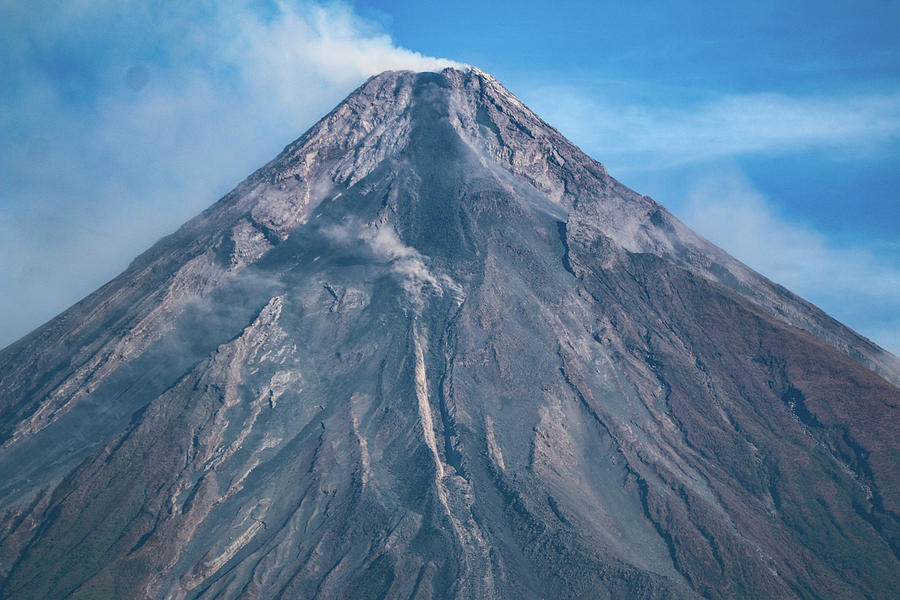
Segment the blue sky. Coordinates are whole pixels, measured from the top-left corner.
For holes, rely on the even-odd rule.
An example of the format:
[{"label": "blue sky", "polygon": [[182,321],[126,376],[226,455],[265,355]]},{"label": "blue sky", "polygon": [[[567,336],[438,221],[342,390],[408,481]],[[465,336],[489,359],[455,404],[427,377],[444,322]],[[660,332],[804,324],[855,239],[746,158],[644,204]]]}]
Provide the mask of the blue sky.
[{"label": "blue sky", "polygon": [[514,3],[278,2],[71,1],[26,3],[0,0],[0,303],[0,346],[13,341],[116,275],[141,251],[207,206],[305,130],[366,77],[387,68],[429,69],[444,63],[434,56],[476,65],[489,72],[629,186],[660,201],[691,226],[767,276],[797,292],[896,354],[900,347],[900,2],[889,0],[850,2],[518,2]]}]

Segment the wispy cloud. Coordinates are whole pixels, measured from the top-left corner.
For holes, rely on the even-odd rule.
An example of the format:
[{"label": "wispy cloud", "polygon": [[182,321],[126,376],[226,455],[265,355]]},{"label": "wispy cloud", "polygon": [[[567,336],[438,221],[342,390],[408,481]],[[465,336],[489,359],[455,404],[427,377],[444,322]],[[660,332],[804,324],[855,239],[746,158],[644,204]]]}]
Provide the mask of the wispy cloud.
[{"label": "wispy cloud", "polygon": [[[667,199],[687,224],[756,270],[820,306],[831,315],[896,354],[900,354],[900,248],[888,241],[856,236],[852,243],[836,241],[827,231],[786,218],[778,207],[790,198],[765,198],[737,168],[729,167],[748,157],[771,159],[788,155],[803,156],[815,152],[829,157],[832,165],[849,158],[858,161],[873,160],[895,151],[900,138],[900,90],[895,88],[865,93],[795,96],[780,94],[713,94],[700,91],[671,90],[671,97],[657,89],[646,90],[646,96],[626,82],[614,82],[611,89],[627,89],[629,99],[644,97],[640,105],[598,91],[595,99],[574,88],[535,88],[526,95],[530,106],[588,152],[601,159],[616,176],[626,179],[662,173],[670,180]],[[683,179],[693,180],[693,185],[683,189]]]},{"label": "wispy cloud", "polygon": [[900,265],[891,259],[897,252],[878,253],[869,245],[839,245],[811,226],[788,219],[736,169],[723,169],[713,175],[697,179],[689,193],[689,201],[681,217],[690,226],[759,272],[806,298],[895,354],[900,355]]},{"label": "wispy cloud", "polygon": [[424,305],[425,292],[431,292],[442,297],[445,285],[458,299],[462,293],[462,289],[448,276],[442,273],[438,279],[426,264],[426,257],[402,241],[393,226],[385,224],[369,223],[363,224],[352,219],[341,224],[329,225],[322,228],[322,233],[338,244],[349,245],[362,241],[375,258],[388,264],[391,272],[397,277],[415,311],[420,313]]},{"label": "wispy cloud", "polygon": [[110,4],[78,0],[66,4],[0,2],[0,136],[4,141],[0,173],[0,346],[7,344],[111,278],[137,254],[220,197],[243,176],[264,163],[370,75],[389,69],[434,70],[456,64],[401,48],[375,24],[359,17],[347,4],[277,3],[262,10],[257,3],[148,3],[133,1]]},{"label": "wispy cloud", "polygon": [[402,280],[403,287],[418,308],[421,310],[423,289],[429,288],[441,295],[442,291],[441,285],[426,265],[423,257],[418,251],[402,242],[393,227],[386,225],[376,227],[370,225],[365,228],[361,236],[368,244],[375,254],[391,262],[392,269]]},{"label": "wispy cloud", "polygon": [[824,148],[845,151],[860,155],[879,150],[884,144],[900,140],[900,90],[879,93],[799,97],[770,93],[713,95],[701,100],[656,102],[638,105],[592,99],[572,87],[535,88],[527,95],[533,108],[577,143],[605,161],[616,162],[620,170],[672,167],[747,154],[776,154]]}]

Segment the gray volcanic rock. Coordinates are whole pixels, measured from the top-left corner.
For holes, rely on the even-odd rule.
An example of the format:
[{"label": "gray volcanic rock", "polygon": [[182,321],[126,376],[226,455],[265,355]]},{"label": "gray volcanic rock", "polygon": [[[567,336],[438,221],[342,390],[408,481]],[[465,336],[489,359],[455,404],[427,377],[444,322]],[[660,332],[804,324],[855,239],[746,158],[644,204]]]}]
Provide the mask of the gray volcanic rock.
[{"label": "gray volcanic rock", "polygon": [[389,72],[372,78],[314,127],[223,199],[139,257],[122,275],[0,354],[0,598],[893,598],[900,583],[900,361],[696,235],[655,202],[621,185],[484,72],[447,69],[440,73]]}]

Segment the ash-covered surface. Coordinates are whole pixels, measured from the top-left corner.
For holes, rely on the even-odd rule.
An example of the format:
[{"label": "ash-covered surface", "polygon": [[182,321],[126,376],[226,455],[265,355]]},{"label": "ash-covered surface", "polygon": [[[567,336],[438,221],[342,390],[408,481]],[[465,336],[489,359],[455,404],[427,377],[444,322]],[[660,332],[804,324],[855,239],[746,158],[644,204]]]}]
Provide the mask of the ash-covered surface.
[{"label": "ash-covered surface", "polygon": [[125,273],[0,355],[0,598],[894,598],[900,583],[900,361],[801,299],[766,280],[693,233],[655,202],[622,186],[485,73],[449,69],[439,73],[388,72],[371,79],[296,142],[223,199],[137,259]]}]

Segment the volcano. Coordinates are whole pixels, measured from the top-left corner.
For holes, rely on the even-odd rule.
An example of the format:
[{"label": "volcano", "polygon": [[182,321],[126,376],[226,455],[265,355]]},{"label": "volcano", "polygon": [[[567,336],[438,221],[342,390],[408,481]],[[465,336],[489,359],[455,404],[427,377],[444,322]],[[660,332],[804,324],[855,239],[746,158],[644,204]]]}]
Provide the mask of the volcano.
[{"label": "volcano", "polygon": [[473,68],[435,72],[387,72],[370,79],[310,130],[221,200],[140,256],[119,277],[0,353],[0,593],[3,599],[108,598],[461,598],[896,598],[900,580],[900,360],[694,234],[662,206],[622,185],[484,72]]}]

